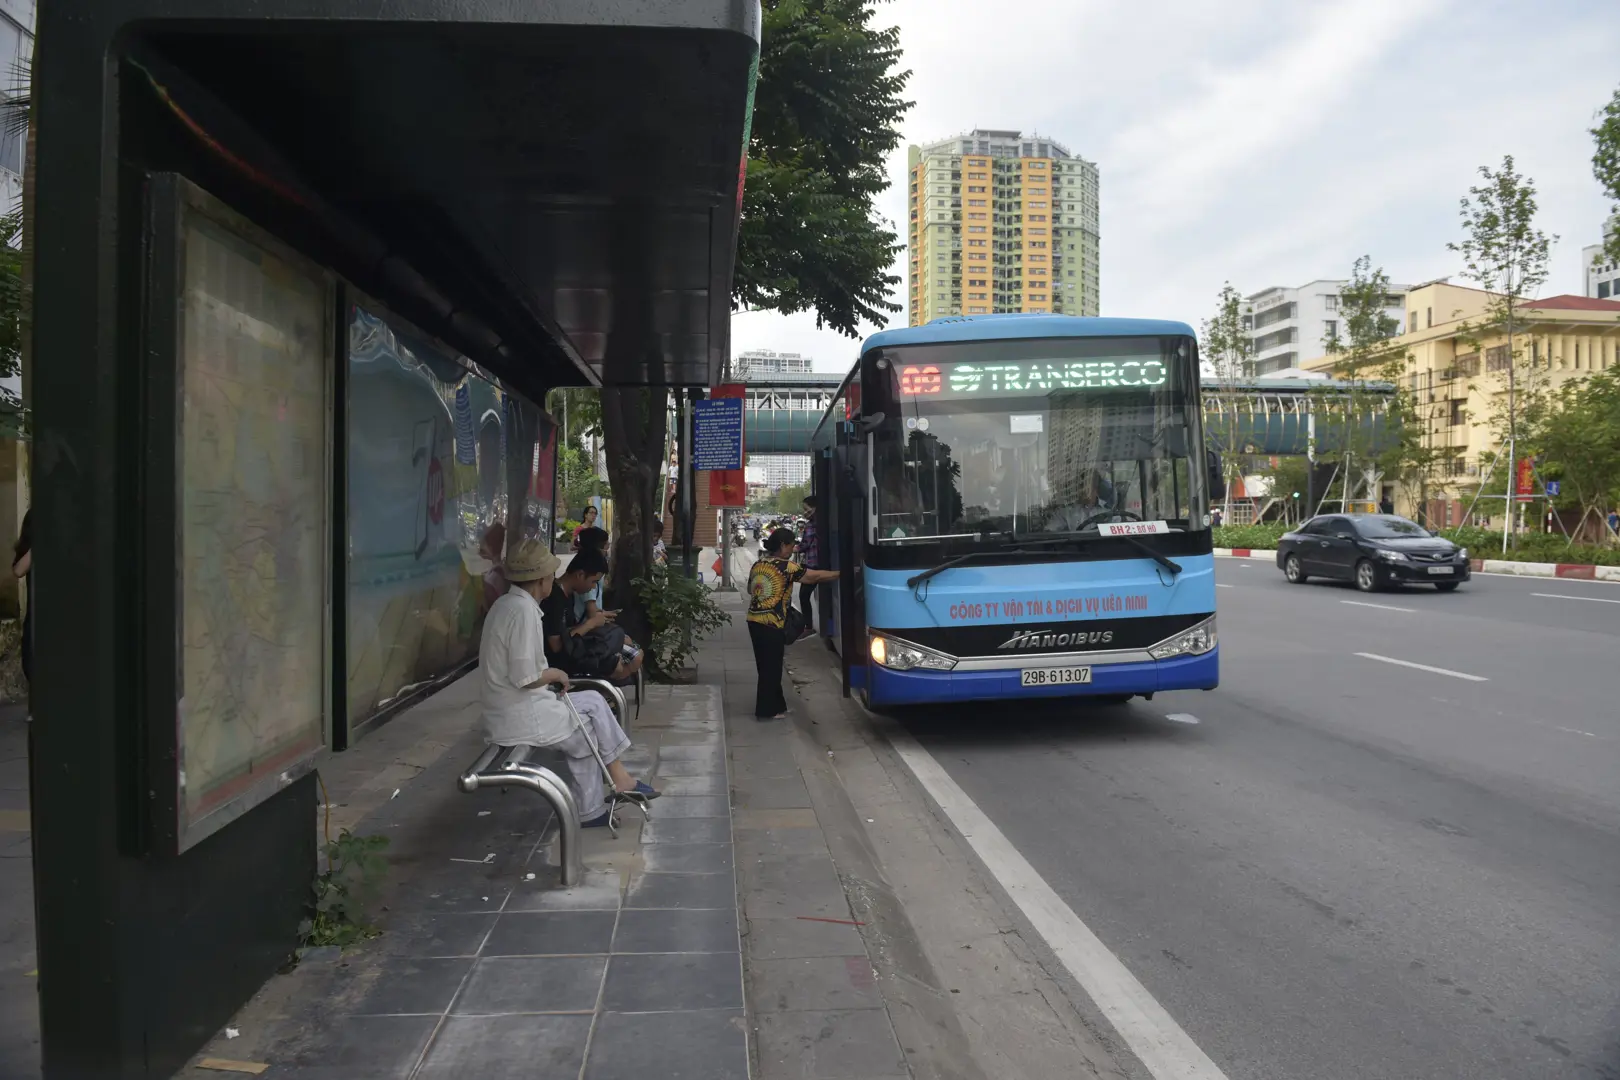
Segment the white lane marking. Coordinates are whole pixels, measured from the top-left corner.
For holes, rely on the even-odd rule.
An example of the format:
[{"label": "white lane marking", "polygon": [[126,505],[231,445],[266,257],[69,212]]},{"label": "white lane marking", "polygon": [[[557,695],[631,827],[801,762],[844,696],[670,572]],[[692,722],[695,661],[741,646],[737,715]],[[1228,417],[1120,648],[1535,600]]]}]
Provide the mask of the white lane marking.
[{"label": "white lane marking", "polygon": [[1605,738],[1602,735],[1582,730],[1558,726],[1554,729],[1563,732],[1597,738]]},{"label": "white lane marking", "polygon": [[891,729],[889,739],[899,756],[948,817],[1069,971],[1156,1080],[1226,1080],[1225,1075],[1119,960],[1077,916],[922,745],[905,732]]},{"label": "white lane marking", "polygon": [[1531,593],[1536,597],[1609,603],[1614,604],[1620,604],[1620,599],[1581,596],[1569,594],[1555,594]]},{"label": "white lane marking", "polygon": [[1221,588],[1231,588],[1235,587],[1234,585],[1223,583],[1216,583],[1216,587]]},{"label": "white lane marking", "polygon": [[1475,682],[1490,681],[1486,677],[1460,672],[1366,652],[1357,652],[1356,656],[1400,666]]},{"label": "white lane marking", "polygon": [[1174,722],[1193,725],[1199,724],[1200,720],[1195,715],[1187,713],[1175,713],[1173,714],[1166,714],[1166,719]]},{"label": "white lane marking", "polygon": [[1407,613],[1415,613],[1416,609],[1411,609],[1374,603],[1342,600],[1340,602],[1347,605],[1391,611]]}]

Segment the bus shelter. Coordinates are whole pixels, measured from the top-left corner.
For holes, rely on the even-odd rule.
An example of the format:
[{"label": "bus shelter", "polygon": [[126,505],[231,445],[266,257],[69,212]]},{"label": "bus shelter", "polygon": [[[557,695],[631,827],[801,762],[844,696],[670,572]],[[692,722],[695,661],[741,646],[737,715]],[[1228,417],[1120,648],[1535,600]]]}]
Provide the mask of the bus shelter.
[{"label": "bus shelter", "polygon": [[106,0],[41,5],[38,21],[35,294],[30,390],[36,435],[34,474],[36,628],[32,792],[43,1058],[48,1078],[167,1077],[289,956],[316,872],[314,755],[359,738],[403,698],[468,664],[482,608],[478,567],[494,523],[513,536],[550,534],[553,430],[541,407],[548,388],[571,385],[711,386],[721,372],[759,26],[758,0],[263,0]]}]

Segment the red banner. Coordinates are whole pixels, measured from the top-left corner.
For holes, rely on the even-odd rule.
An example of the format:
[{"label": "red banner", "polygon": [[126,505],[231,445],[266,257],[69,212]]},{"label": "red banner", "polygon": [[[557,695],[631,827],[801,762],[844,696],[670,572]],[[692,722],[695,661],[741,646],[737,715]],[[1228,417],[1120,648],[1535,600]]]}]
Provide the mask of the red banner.
[{"label": "red banner", "polygon": [[1533,497],[1536,493],[1534,485],[1533,465],[1531,459],[1525,458],[1517,461],[1517,469],[1515,489],[1515,494],[1522,498]]},{"label": "red banner", "polygon": [[[741,469],[731,470],[708,470],[709,484],[709,506],[717,508],[746,508],[746,493],[745,471]],[[718,386],[711,389],[710,398],[746,398],[746,388],[745,384],[733,383]],[[745,428],[743,452],[746,461],[746,432]]]}]

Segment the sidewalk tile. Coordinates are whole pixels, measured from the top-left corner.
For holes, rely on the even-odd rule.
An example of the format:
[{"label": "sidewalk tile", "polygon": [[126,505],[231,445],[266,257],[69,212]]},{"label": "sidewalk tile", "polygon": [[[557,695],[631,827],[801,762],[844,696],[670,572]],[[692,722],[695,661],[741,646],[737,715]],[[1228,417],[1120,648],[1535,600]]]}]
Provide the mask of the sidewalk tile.
[{"label": "sidewalk tile", "polygon": [[591,1012],[595,1007],[607,958],[603,956],[585,957],[506,957],[477,960],[465,986],[453,1005],[452,1014],[457,1015],[554,1012]]},{"label": "sidewalk tile", "polygon": [[647,953],[736,953],[740,947],[735,909],[633,910],[621,912],[613,943],[613,953],[618,954]]},{"label": "sidewalk tile", "polygon": [[607,1012],[601,1014],[584,1080],[748,1080],[748,1059],[743,1015],[740,1010],[709,1010],[630,1014]]},{"label": "sidewalk tile", "polygon": [[731,874],[641,872],[632,876],[624,901],[625,909],[675,908],[694,909],[736,909],[736,885]]},{"label": "sidewalk tile", "polygon": [[731,841],[731,821],[724,818],[656,818],[642,826],[641,841],[643,845],[657,844],[726,843]]},{"label": "sidewalk tile", "polygon": [[537,875],[536,880],[520,882],[503,910],[510,911],[573,910],[617,910],[620,903],[621,884],[617,872],[587,870],[584,881],[580,885],[567,889],[559,888],[553,874]]},{"label": "sidewalk tile", "polygon": [[794,775],[774,778],[745,777],[739,776],[734,782],[736,808],[749,810],[766,809],[807,808],[812,806],[807,790],[801,777]]},{"label": "sidewalk tile", "polygon": [[648,774],[663,778],[697,776],[725,776],[725,767],[723,762],[713,758],[690,759],[682,758],[661,758],[656,768]]},{"label": "sidewalk tile", "polygon": [[731,953],[683,953],[614,955],[610,960],[601,1004],[605,1010],[624,1012],[652,1012],[685,1009],[720,1009],[743,1008],[743,994],[739,954]]},{"label": "sidewalk tile", "polygon": [[438,914],[415,914],[390,917],[381,925],[385,932],[377,946],[379,953],[401,956],[434,957],[474,956],[494,924],[496,916],[492,913],[442,913]]},{"label": "sidewalk tile", "polygon": [[680,776],[660,777],[655,786],[667,797],[685,796],[725,796],[728,792],[727,778],[724,774],[710,773],[696,776]]},{"label": "sidewalk tile", "polygon": [[350,987],[336,988],[339,995],[358,992],[358,999],[348,1011],[360,1015],[438,1014],[444,1012],[473,963],[472,958],[403,958],[387,960],[355,977]]},{"label": "sidewalk tile", "polygon": [[751,982],[756,1008],[762,1013],[769,1011],[881,1008],[883,1004],[872,966],[863,948],[859,956],[800,958],[767,960],[753,957],[750,964]]},{"label": "sidewalk tile", "polygon": [[482,956],[534,956],[572,954],[599,954],[608,952],[613,937],[616,913],[608,911],[570,911],[524,912],[509,911],[499,917],[482,951]]},{"label": "sidewalk tile", "polygon": [[780,856],[807,855],[830,856],[823,832],[819,829],[793,827],[758,829],[739,831],[735,844],[738,861],[743,861]]},{"label": "sidewalk tile", "polygon": [[513,1016],[451,1016],[446,1019],[414,1080],[530,1080],[542,1077],[576,1077],[583,1062],[593,1017],[586,1015]]},{"label": "sidewalk tile", "polygon": [[881,1008],[843,1011],[808,1011],[763,1013],[756,1018],[760,1072],[753,1080],[848,1080],[887,1077],[903,1078],[910,1075],[891,1027],[887,1012]]},{"label": "sidewalk tile", "polygon": [[835,922],[793,918],[750,918],[747,924],[747,944],[750,961],[808,957],[863,955],[865,947],[858,928],[849,921]]},{"label": "sidewalk tile", "polygon": [[651,844],[643,846],[641,850],[645,871],[654,872],[730,874],[734,868],[733,848],[731,844]]},{"label": "sidewalk tile", "polygon": [[269,1042],[273,1059],[291,1075],[308,1076],[313,1069],[330,1069],[334,1078],[351,1075],[359,1080],[389,1080],[410,1074],[440,1021],[439,1015],[420,1016],[340,1016],[314,1030],[307,1025],[285,1025],[288,1036],[273,1035]]},{"label": "sidewalk tile", "polygon": [[725,818],[729,816],[729,799],[724,795],[684,796],[664,796],[651,808],[657,819],[702,818]]}]

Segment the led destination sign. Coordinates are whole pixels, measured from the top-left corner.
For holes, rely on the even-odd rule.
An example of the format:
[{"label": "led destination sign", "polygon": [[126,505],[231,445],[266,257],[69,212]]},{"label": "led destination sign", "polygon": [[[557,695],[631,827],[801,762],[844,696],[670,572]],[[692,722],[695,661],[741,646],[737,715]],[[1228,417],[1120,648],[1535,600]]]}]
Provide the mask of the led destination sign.
[{"label": "led destination sign", "polygon": [[1087,360],[1037,360],[1013,362],[902,365],[899,370],[899,387],[901,396],[995,396],[1043,394],[1059,390],[1161,387],[1169,380],[1166,364],[1159,359],[1091,359]]}]

